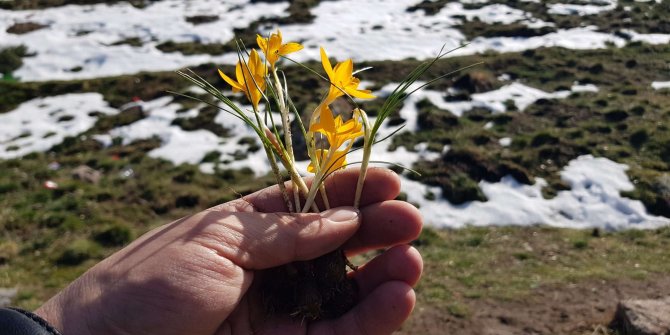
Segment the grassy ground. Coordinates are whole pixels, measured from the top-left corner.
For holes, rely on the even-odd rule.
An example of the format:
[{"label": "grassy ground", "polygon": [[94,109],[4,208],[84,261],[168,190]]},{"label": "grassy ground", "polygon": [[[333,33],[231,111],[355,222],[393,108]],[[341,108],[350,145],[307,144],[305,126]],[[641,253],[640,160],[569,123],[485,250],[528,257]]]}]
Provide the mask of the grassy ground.
[{"label": "grassy ground", "polygon": [[[51,155],[34,154],[20,160],[0,161],[0,225],[0,287],[19,287],[20,292],[15,303],[32,309],[96,262],[151,228],[197,211],[235,198],[271,184],[274,178],[256,178],[251,170],[219,170],[214,175],[202,174],[195,166],[187,165],[175,166],[167,162],[146,157],[146,152],[158,144],[155,140],[137,142],[127,146],[113,146],[102,150],[96,142],[69,138],[64,145],[56,148]],[[73,178],[72,170],[81,164],[85,164],[102,172],[102,178],[95,184]],[[55,181],[60,186],[55,190],[46,189],[42,184],[48,180]],[[58,170],[50,170],[47,165],[55,160],[61,164]]]},{"label": "grassy ground", "polygon": [[[496,114],[477,109],[459,118],[424,101],[420,105],[420,132],[401,134],[393,144],[413,148],[415,143],[426,142],[438,152],[447,143],[453,149],[436,161],[416,163],[414,167],[423,173],[422,181],[440,186],[452,203],[484,198],[477,186],[479,179],[496,180],[508,173],[529,184],[536,177],[544,177],[551,183],[544,192],[548,198],[565,187],[556,174],[570,159],[588,153],[628,164],[637,189],[626,195],[643,200],[649,211],[668,216],[670,193],[668,185],[670,134],[666,121],[670,115],[670,93],[651,89],[651,80],[670,80],[665,60],[670,56],[670,47],[637,44],[621,49],[576,51],[554,48],[518,53],[460,57],[439,62],[432,73],[438,75],[481,60],[486,64],[430,87],[437,90],[456,85],[464,91],[459,99],[506,84],[496,79],[504,73],[528,85],[549,91],[569,88],[575,82],[596,84],[599,93],[579,93],[562,100],[542,100],[520,113],[509,103],[510,113]],[[20,285],[19,306],[33,307],[98,260],[151,227],[271,183],[271,179],[254,180],[250,171],[221,171],[215,175],[203,175],[193,166],[177,166],[147,157],[145,153],[159,144],[156,139],[104,149],[94,141],[80,137],[69,138],[49,154],[35,154],[19,159],[0,162],[0,199],[2,235],[0,241],[0,286]],[[427,257],[427,276],[420,289],[421,304],[467,316],[468,305],[458,299],[506,299],[527,294],[533,286],[621,275],[607,268],[638,257],[641,270],[632,269],[626,275],[636,278],[651,272],[664,272],[665,257],[656,250],[663,250],[666,233],[632,232],[589,238],[589,232],[545,229],[490,229],[426,232],[418,244]],[[29,83],[0,81],[0,112],[6,112],[27,99],[73,92],[100,92],[112,106],[119,106],[136,96],[148,100],[168,94],[166,90],[185,90],[188,86],[172,72],[61,82]],[[297,108],[307,113],[314,108],[313,87],[326,88],[322,82],[302,75],[302,69],[287,68]],[[375,67],[362,75],[377,86],[400,79],[417,61],[359,64]],[[101,118],[88,134],[101,133],[144,117],[139,113],[127,113]],[[71,179],[70,170],[83,163],[103,172],[103,179],[96,185]],[[215,111],[203,110],[197,118],[176,120],[176,124],[187,130],[212,127]],[[212,82],[222,85],[212,63],[194,69]],[[62,187],[54,192],[43,188],[42,183],[49,179],[59,182]],[[512,146],[506,149],[497,144],[500,137],[512,137]],[[50,161],[59,161],[64,167],[54,172],[46,167]],[[380,102],[375,100],[362,106],[373,114]],[[125,180],[119,174],[130,166],[136,174]],[[522,272],[513,276],[498,275],[511,268]],[[220,126],[209,130],[226,137],[226,129]],[[186,107],[194,106],[188,100],[178,99]],[[559,261],[546,261],[555,252]],[[488,130],[484,127],[489,121],[495,125]],[[222,67],[224,71],[232,72],[232,67]],[[554,245],[555,251],[542,249]]]},{"label": "grassy ground", "polygon": [[[460,88],[462,93],[449,99],[469,99],[471,95],[506,85],[498,78],[503,75],[548,92],[567,89],[575,82],[597,85],[599,93],[577,93],[560,100],[541,100],[520,113],[512,102],[507,103],[509,113],[493,114],[485,110],[474,110],[459,118],[424,101],[420,103],[419,132],[400,134],[392,144],[412,149],[416,143],[427,142],[435,152],[450,144],[452,149],[438,160],[419,162],[413,167],[423,172],[422,181],[442,188],[446,197],[454,203],[485,199],[476,183],[483,179],[495,181],[510,173],[523,183],[532,183],[537,176],[549,180],[544,192],[546,198],[567,187],[557,175],[568,161],[586,153],[630,165],[628,173],[637,188],[623,195],[642,200],[651,213],[670,216],[670,90],[652,90],[651,81],[670,81],[670,46],[652,46],[634,43],[627,47],[586,51],[546,48],[521,53],[493,54],[453,58],[439,62],[431,73],[436,76],[482,60],[486,64],[432,85],[430,89]],[[160,144],[154,139],[106,148],[84,137],[72,137],[46,154],[32,154],[21,159],[0,162],[0,287],[19,287],[14,304],[32,309],[93,264],[153,227],[273,183],[271,178],[255,178],[250,170],[221,170],[212,175],[203,174],[193,165],[178,166],[147,157],[146,153]],[[662,291],[669,268],[670,229],[613,233],[536,227],[472,228],[457,230],[426,230],[415,243],[426,259],[425,275],[417,290],[419,302],[415,317],[403,328],[402,333],[442,334],[447,330],[459,334],[484,334],[479,327],[490,325],[544,334],[590,334],[588,326],[605,324],[614,301],[599,298],[650,295],[650,290]],[[61,82],[23,83],[10,78],[0,81],[0,114],[12,110],[20,103],[38,97],[77,92],[99,92],[115,108],[137,96],[147,101],[167,94],[167,90],[185,91],[188,84],[171,72]],[[611,33],[627,27],[643,32],[670,32],[665,19],[670,1],[658,5],[624,0],[619,5],[632,7],[630,12],[614,11],[581,19]],[[314,88],[325,89],[325,84],[297,67],[285,68],[296,106],[307,115],[315,108]],[[371,62],[355,65],[375,67],[359,75],[378,87],[401,78],[419,62],[410,60],[395,62]],[[484,25],[476,21],[464,21],[460,28],[468,36],[526,36],[550,33],[554,28],[530,30],[520,25]],[[581,25],[574,18],[551,15],[531,2],[491,1],[521,8],[561,29]],[[212,122],[216,111],[204,108],[196,118],[178,119],[174,123],[186,130],[205,128],[225,138],[228,130]],[[143,118],[144,114],[129,112],[102,118],[86,135],[101,133]],[[160,46],[176,53],[218,53],[231,49],[231,45],[168,44]],[[0,52],[3,73],[16,70],[27,51],[17,47]],[[310,22],[308,9],[319,1],[292,1],[287,22]],[[72,178],[71,170],[83,163],[103,172],[97,185]],[[1,3],[15,9],[60,5],[61,0]],[[223,88],[213,63],[195,67],[195,71]],[[258,26],[273,22],[261,20],[238,33],[251,46]],[[430,13],[438,11],[447,1],[427,1],[418,6]],[[377,100],[362,104],[373,115],[381,102]],[[60,183],[57,191],[43,188],[46,179]],[[497,141],[504,136],[512,139],[511,147],[502,147]],[[62,164],[58,171],[47,168],[53,160]],[[195,106],[191,101],[177,99],[185,108]],[[562,322],[572,325],[566,328],[551,327]],[[234,71],[229,65],[222,68],[227,74]],[[131,40],[121,42],[136,45],[142,41]],[[217,159],[214,152],[204,160]],[[191,18],[198,22],[212,18]]]},{"label": "grassy ground", "polygon": [[469,228],[461,230],[426,230],[415,244],[422,252],[426,261],[426,275],[419,288],[421,302],[444,309],[456,316],[467,316],[468,311],[457,307],[464,299],[490,298],[503,300],[516,299],[522,300],[538,287],[581,282],[585,280],[623,278],[644,279],[654,273],[668,273],[670,269],[670,256],[666,253],[670,245],[670,228],[653,231],[642,231],[634,230],[618,233],[608,233],[586,230],[557,229],[542,227],[519,228],[505,227],[501,228]]}]

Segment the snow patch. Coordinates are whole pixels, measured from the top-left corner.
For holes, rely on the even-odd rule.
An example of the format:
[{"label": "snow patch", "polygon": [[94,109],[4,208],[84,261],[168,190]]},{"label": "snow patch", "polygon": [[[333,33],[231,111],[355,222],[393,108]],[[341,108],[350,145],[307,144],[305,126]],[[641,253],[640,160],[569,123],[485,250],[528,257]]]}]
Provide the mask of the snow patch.
[{"label": "snow patch", "polygon": [[[233,39],[233,28],[243,28],[262,17],[286,17],[288,2],[267,2],[244,0],[225,1],[205,0],[192,1],[164,0],[139,9],[126,3],[89,5],[73,5],[37,10],[16,11],[0,10],[0,46],[25,44],[35,56],[24,58],[24,65],[13,74],[25,81],[83,79],[136,73],[142,71],[166,71],[210,62],[233,65],[238,59],[234,52],[216,56],[205,54],[185,56],[178,52],[165,53],[157,49],[157,45],[166,41],[208,43],[224,43]],[[476,9],[467,9],[460,2],[448,2],[437,15],[427,15],[422,11],[407,12],[407,8],[416,4],[416,0],[370,1],[342,0],[338,1],[324,1],[310,10],[315,17],[313,23],[285,25],[281,27],[285,37],[305,44],[305,51],[291,55],[298,61],[319,60],[318,46],[327,47],[330,56],[339,59],[351,58],[358,61],[399,60],[410,58],[427,59],[434,57],[443,43],[446,50],[454,49],[469,41],[456,27],[465,19],[502,24],[521,23],[534,28],[553,25],[518,9],[499,4],[486,5]],[[515,52],[544,47],[561,47],[573,49],[591,49],[604,48],[611,44],[621,47],[629,41],[613,34],[598,32],[596,27],[580,27],[532,37],[509,37],[475,38],[465,47],[454,52],[450,56],[467,55],[489,51],[502,52]],[[9,34],[5,30],[15,23],[29,21],[47,25],[45,28],[22,35]],[[628,33],[633,41],[645,41],[649,43],[668,43],[668,35]],[[218,15],[217,21],[195,25],[185,20],[192,15]],[[137,46],[117,43],[130,38],[137,38],[143,45]],[[276,27],[269,25],[260,28],[264,34],[274,31]],[[609,7],[589,5],[600,9]]]},{"label": "snow patch", "polygon": [[[572,160],[561,172],[561,178],[571,186],[571,190],[560,191],[554,199],[544,199],[540,191],[547,182],[537,177],[535,185],[522,185],[509,175],[497,183],[480,182],[479,185],[489,201],[484,202],[475,201],[460,205],[453,205],[441,198],[441,191],[439,187],[432,187],[408,180],[403,180],[403,188],[408,195],[408,201],[418,204],[427,224],[432,226],[458,228],[468,225],[482,226],[493,225],[525,225],[544,224],[557,227],[576,228],[598,227],[608,230],[616,230],[632,228],[649,229],[670,224],[670,219],[647,214],[643,204],[639,201],[621,197],[619,192],[633,189],[632,184],[625,173],[628,167],[604,158],[595,158],[589,154]],[[426,200],[423,194],[434,193],[439,199],[434,201]]]},{"label": "snow patch", "polygon": [[651,83],[652,88],[653,88],[657,90],[670,88],[670,81],[665,81],[663,82],[659,81],[655,81]]},{"label": "snow patch", "polygon": [[564,4],[560,3],[556,4],[549,4],[548,7],[549,8],[548,13],[558,15],[577,15],[581,16],[598,14],[602,12],[614,10],[617,6],[617,0],[597,0],[595,1],[584,1],[590,3],[586,4]]},{"label": "snow patch", "polygon": [[47,151],[53,146],[61,143],[66,136],[75,136],[91,128],[96,122],[98,113],[108,115],[119,113],[116,109],[109,107],[101,94],[95,93],[77,93],[34,99],[23,103],[14,110],[0,115],[0,158],[5,159],[20,157],[33,152]]}]

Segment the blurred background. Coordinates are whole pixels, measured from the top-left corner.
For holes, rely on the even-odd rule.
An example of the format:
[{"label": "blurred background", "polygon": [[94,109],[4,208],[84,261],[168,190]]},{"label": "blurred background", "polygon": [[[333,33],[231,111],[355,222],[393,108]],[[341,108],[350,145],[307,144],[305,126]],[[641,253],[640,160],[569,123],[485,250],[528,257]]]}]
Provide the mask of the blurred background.
[{"label": "blurred background", "polygon": [[[0,8],[0,304],[35,308],[95,263],[153,227],[273,184],[261,145],[245,125],[216,108],[166,92],[174,91],[212,100],[173,71],[189,67],[228,94],[232,92],[216,73],[217,67],[232,75],[237,58],[234,37],[255,48],[256,33],[267,35],[280,27],[285,40],[301,42],[306,48],[290,57],[320,71],[319,47],[324,46],[332,60],[353,59],[356,68],[373,67],[357,75],[378,98],[360,104],[372,116],[394,88],[417,64],[435,57],[442,47],[455,50],[434,66],[423,82],[478,62],[485,62],[432,84],[413,95],[385,123],[382,133],[390,134],[404,127],[377,147],[372,159],[404,164],[420,172],[420,176],[391,167],[403,176],[403,198],[421,209],[427,227],[415,244],[426,258],[425,276],[417,290],[419,303],[412,319],[399,332],[408,334],[606,334],[618,300],[632,298],[657,298],[670,287],[670,56],[670,0],[397,0],[193,1],[2,0]],[[296,107],[307,121],[327,86],[314,75],[285,61],[282,65]],[[296,151],[303,151],[304,141],[296,140]],[[242,95],[233,98],[245,105]]]}]

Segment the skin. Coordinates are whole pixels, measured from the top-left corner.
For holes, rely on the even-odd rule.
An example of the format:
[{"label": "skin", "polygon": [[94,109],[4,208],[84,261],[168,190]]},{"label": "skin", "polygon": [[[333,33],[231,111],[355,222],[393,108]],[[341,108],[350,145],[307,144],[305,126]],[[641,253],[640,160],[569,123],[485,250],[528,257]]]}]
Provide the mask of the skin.
[{"label": "skin", "polygon": [[[332,209],[321,213],[288,214],[278,187],[270,187],[240,199],[217,206],[150,231],[131,244],[99,263],[38,309],[37,313],[66,335],[107,334],[190,334],[194,335],[253,334],[391,334],[408,318],[415,304],[414,286],[419,279],[422,269],[422,261],[418,251],[405,244],[419,236],[422,222],[418,209],[406,203],[394,200],[400,189],[399,178],[392,171],[372,168],[367,174],[360,210],[349,207],[353,201],[358,174],[357,168],[336,173],[325,183]],[[312,322],[305,320],[267,316],[258,295],[257,284],[261,277],[261,270],[295,261],[312,259],[341,247],[351,256],[368,250],[385,248],[385,252],[350,274],[359,286],[361,300],[353,309],[337,319]]]}]

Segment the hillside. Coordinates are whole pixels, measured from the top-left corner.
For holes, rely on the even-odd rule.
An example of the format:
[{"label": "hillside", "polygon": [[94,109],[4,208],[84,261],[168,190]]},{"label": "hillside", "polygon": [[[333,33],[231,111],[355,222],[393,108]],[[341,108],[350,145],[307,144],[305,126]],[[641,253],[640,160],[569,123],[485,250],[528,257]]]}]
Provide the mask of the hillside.
[{"label": "hillside", "polygon": [[[89,267],[153,227],[274,183],[259,143],[242,123],[218,109],[170,94],[168,90],[209,98],[173,72],[187,66],[229,94],[216,69],[234,73],[234,35],[253,47],[256,32],[267,34],[279,27],[286,38],[302,42],[306,48],[294,58],[319,71],[318,46],[325,46],[334,60],[353,59],[357,69],[372,67],[358,75],[379,98],[359,104],[373,116],[396,84],[416,65],[434,56],[443,47],[458,50],[436,63],[422,81],[457,71],[409,97],[382,129],[390,138],[379,144],[372,159],[402,164],[420,172],[421,176],[393,167],[404,178],[401,198],[420,207],[427,227],[415,244],[427,262],[416,314],[400,333],[486,333],[589,334],[608,322],[618,297],[651,297],[667,283],[670,210],[670,44],[670,1],[595,0],[591,1],[446,1],[232,1],[222,4],[205,1],[82,1],[65,6],[63,0],[0,2],[0,168],[0,287],[19,288],[13,304],[32,309]],[[304,69],[283,63],[292,98],[305,121],[327,86]],[[95,180],[72,176],[82,164],[94,170]],[[233,98],[244,105],[242,95]]]}]

